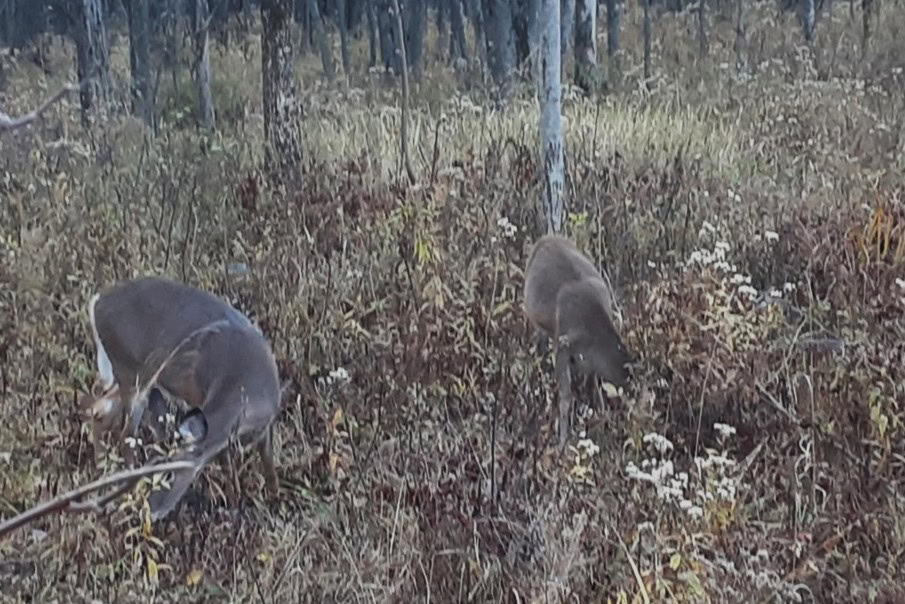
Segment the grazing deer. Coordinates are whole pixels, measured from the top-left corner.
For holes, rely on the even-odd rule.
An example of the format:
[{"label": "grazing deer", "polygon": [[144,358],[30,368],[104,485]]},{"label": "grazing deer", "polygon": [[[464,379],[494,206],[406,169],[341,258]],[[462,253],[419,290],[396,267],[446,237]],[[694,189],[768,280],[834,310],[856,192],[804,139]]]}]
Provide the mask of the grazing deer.
[{"label": "grazing deer", "polygon": [[595,374],[617,386],[623,385],[629,377],[627,364],[633,362],[614,325],[612,292],[595,266],[566,238],[556,235],[545,235],[536,242],[531,251],[524,275],[524,302],[526,315],[539,334],[553,338],[555,355],[555,372],[559,388],[559,439],[561,448],[565,445],[569,429],[572,400],[571,385],[571,362],[584,374]]},{"label": "grazing deer", "polygon": [[88,310],[97,351],[100,393],[90,405],[96,436],[114,429],[119,422],[121,439],[136,434],[149,401],[155,414],[164,405],[158,388],[191,407],[177,429],[189,446],[177,458],[195,461],[195,468],[177,473],[169,489],[153,492],[149,500],[153,519],[162,518],[173,510],[204,465],[226,447],[234,435],[244,444],[255,442],[263,460],[267,487],[274,494],[278,489],[272,449],[272,423],[280,406],[280,387],[274,356],[262,333],[246,317],[222,299],[199,289],[159,277],[145,277],[119,283],[91,298]]}]

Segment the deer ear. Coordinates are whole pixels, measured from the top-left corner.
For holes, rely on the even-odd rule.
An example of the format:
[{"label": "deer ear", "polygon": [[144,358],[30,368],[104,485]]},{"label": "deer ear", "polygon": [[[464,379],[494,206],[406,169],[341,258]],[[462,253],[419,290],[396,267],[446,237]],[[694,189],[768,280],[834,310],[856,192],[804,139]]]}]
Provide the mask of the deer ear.
[{"label": "deer ear", "polygon": [[208,430],[208,422],[201,409],[197,408],[192,408],[185,416],[179,425],[178,432],[188,445],[202,440],[206,437]]}]

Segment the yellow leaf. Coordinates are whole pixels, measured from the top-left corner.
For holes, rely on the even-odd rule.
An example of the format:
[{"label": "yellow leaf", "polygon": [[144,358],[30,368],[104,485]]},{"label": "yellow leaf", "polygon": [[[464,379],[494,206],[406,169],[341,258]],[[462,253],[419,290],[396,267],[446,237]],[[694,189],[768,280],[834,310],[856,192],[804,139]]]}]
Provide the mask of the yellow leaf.
[{"label": "yellow leaf", "polygon": [[338,408],[334,413],[331,421],[331,425],[334,431],[336,430],[337,426],[344,423],[344,413],[342,408]]},{"label": "yellow leaf", "polygon": [[149,556],[146,560],[147,566],[147,573],[149,581],[154,584],[158,584],[158,567],[156,562],[152,559]]},{"label": "yellow leaf", "polygon": [[267,564],[266,563],[270,562],[271,558],[270,554],[262,551],[256,557],[259,562]]},{"label": "yellow leaf", "polygon": [[191,587],[197,585],[200,581],[203,575],[202,571],[196,569],[189,572],[186,577],[186,585]]},{"label": "yellow leaf", "polygon": [[678,569],[681,564],[681,555],[677,552],[671,556],[669,564],[670,568],[674,571],[678,570]]}]

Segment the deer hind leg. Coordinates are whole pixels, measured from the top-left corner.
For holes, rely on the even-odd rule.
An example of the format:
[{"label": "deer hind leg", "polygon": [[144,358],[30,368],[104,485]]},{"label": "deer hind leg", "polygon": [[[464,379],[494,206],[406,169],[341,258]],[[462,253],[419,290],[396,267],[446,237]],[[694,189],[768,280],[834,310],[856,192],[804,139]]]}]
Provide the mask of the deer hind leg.
[{"label": "deer hind leg", "polygon": [[272,442],[273,425],[271,423],[264,431],[257,444],[257,448],[262,459],[264,468],[265,484],[269,492],[273,496],[277,496],[279,492],[279,484],[275,466]]},{"label": "deer hind leg", "polygon": [[559,447],[564,449],[570,430],[570,419],[573,400],[571,386],[571,372],[570,353],[568,342],[557,342],[555,361],[556,380],[559,387]]}]

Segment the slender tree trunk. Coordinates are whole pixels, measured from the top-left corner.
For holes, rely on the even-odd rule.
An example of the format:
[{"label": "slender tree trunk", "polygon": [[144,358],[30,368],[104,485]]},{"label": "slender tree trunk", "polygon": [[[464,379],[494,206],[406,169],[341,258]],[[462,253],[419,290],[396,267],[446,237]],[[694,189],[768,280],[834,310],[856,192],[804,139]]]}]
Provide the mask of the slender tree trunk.
[{"label": "slender tree trunk", "polygon": [[862,60],[866,59],[869,48],[871,33],[870,26],[870,22],[872,14],[873,4],[873,0],[862,0],[862,27],[861,48]]},{"label": "slender tree trunk", "polygon": [[698,0],[697,16],[698,28],[699,56],[702,59],[706,57],[708,53],[708,47],[706,27],[706,5],[705,0]]},{"label": "slender tree trunk", "polygon": [[446,0],[437,0],[436,5],[436,23],[438,40],[436,47],[436,53],[437,59],[442,61],[444,56],[444,51],[448,48],[449,57],[454,51],[454,43],[450,35],[449,20],[449,15],[450,3]]},{"label": "slender tree trunk", "polygon": [[745,49],[745,40],[743,4],[743,0],[736,0],[736,11],[735,34],[734,50],[736,63],[736,72],[740,75],[745,66],[744,47]]},{"label": "slender tree trunk", "polygon": [[509,0],[488,0],[484,5],[484,20],[489,29],[486,35],[487,45],[487,53],[491,74],[498,87],[500,99],[509,97],[511,78],[515,65],[515,39],[511,7]]},{"label": "slender tree trunk", "polygon": [[340,44],[342,65],[344,74],[348,77],[350,73],[349,53],[348,44],[348,4],[347,0],[336,0],[337,21],[340,37]]},{"label": "slender tree trunk", "polygon": [[262,30],[262,83],[265,143],[266,156],[272,170],[293,179],[302,159],[297,124],[300,117],[293,66],[292,25],[293,0],[261,0]]},{"label": "slender tree trunk", "polygon": [[642,25],[643,45],[643,62],[644,76],[647,86],[650,87],[651,69],[651,31],[650,8],[650,0],[642,0],[643,6],[643,21]]},{"label": "slender tree trunk", "polygon": [[560,20],[560,0],[542,0],[542,17],[541,21],[543,25],[541,43],[542,63],[541,74],[541,106],[540,121],[541,157],[545,182],[543,198],[543,206],[538,216],[544,220],[544,229],[548,232],[560,232],[565,222],[564,197],[564,173],[563,138],[561,120],[561,65]]},{"label": "slender tree trunk", "polygon": [[[401,65],[402,85],[402,109],[400,133],[400,159],[405,168],[410,184],[415,184],[415,175],[411,163],[408,151],[407,131],[409,91],[407,61],[405,44],[399,44],[399,52]],[[398,0],[392,0],[391,10],[394,24],[395,36],[397,40],[404,40],[402,16]]]},{"label": "slender tree trunk", "polygon": [[[477,59],[482,60],[484,64],[488,64],[487,45],[487,36],[485,24],[484,13],[482,6],[482,0],[462,0],[468,3],[469,11],[469,18],[471,22],[474,36]],[[496,0],[483,0],[487,2],[493,2]]]},{"label": "slender tree trunk", "polygon": [[308,15],[311,25],[321,57],[325,76],[328,81],[332,81],[335,75],[335,70],[332,53],[328,43],[323,21],[318,6],[317,0],[308,0]]},{"label": "slender tree trunk", "polygon": [[195,52],[195,76],[198,93],[198,117],[199,123],[204,129],[213,130],[216,126],[214,105],[212,97],[211,84],[212,78],[209,51],[209,28],[210,20],[208,0],[195,0],[194,48]]},{"label": "slender tree trunk", "polygon": [[466,41],[462,0],[448,0],[450,9],[450,17],[451,39],[455,42],[456,52],[455,57],[458,58],[468,59],[468,50]]},{"label": "slender tree trunk", "polygon": [[560,36],[561,48],[561,58],[565,58],[571,44],[573,26],[575,22],[576,0],[561,0],[560,12],[561,30]]},{"label": "slender tree trunk", "polygon": [[621,0],[607,0],[607,44],[609,80],[610,84],[614,87],[618,87],[618,84],[621,79],[621,71],[619,61],[621,18],[623,5]]},{"label": "slender tree trunk", "polygon": [[397,47],[401,44],[401,40],[397,39],[393,22],[392,7],[391,0],[382,0],[378,10],[378,23],[381,46],[381,55],[386,71],[392,69],[394,73],[401,74],[401,68],[400,53],[397,52]]},{"label": "slender tree trunk", "polygon": [[[597,6],[596,0],[579,0],[576,7],[575,66],[575,81],[586,93],[595,90],[598,76],[597,71],[597,48],[596,44]],[[646,0],[642,0],[646,5]]]},{"label": "slender tree trunk", "polygon": [[90,111],[101,109],[106,109],[109,102],[112,88],[109,63],[109,48],[101,4],[100,0],[74,0],[78,20],[75,29],[76,57],[77,77],[80,82],[93,74],[94,78],[89,84],[80,88],[80,98],[83,122],[88,123]]},{"label": "slender tree trunk", "polygon": [[405,53],[408,65],[411,69],[416,80],[420,81],[422,70],[423,40],[426,23],[426,5],[425,0],[407,0],[405,39]]},{"label": "slender tree trunk", "polygon": [[149,127],[153,128],[153,107],[151,89],[150,47],[151,30],[148,0],[127,0],[126,5],[130,44],[130,63],[132,83],[132,112],[141,118]]},{"label": "slender tree trunk", "polygon": [[369,46],[369,61],[368,65],[369,69],[377,66],[377,52],[380,36],[378,28],[377,13],[377,0],[365,0],[366,4],[365,8],[367,21]]},{"label": "slender tree trunk", "polygon": [[807,42],[811,42],[813,39],[816,17],[814,0],[801,0],[800,5],[801,17],[804,36]]}]

